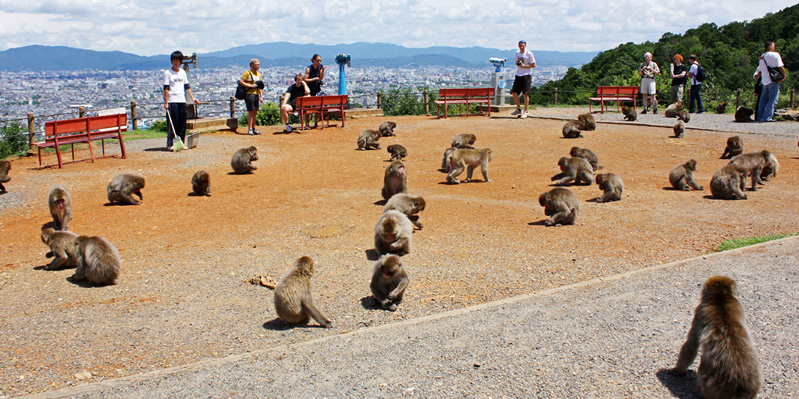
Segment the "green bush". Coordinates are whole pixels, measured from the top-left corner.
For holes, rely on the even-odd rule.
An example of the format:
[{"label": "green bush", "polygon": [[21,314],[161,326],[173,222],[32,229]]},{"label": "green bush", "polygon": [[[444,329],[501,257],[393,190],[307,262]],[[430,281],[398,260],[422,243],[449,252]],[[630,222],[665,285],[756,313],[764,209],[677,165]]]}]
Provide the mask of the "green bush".
[{"label": "green bush", "polygon": [[25,153],[29,147],[29,136],[19,123],[13,122],[0,129],[0,159],[4,159],[8,157]]},{"label": "green bush", "polygon": [[163,120],[158,120],[153,123],[149,128],[149,130],[152,130],[162,132],[167,132],[167,128],[168,129],[166,120],[165,119]]},{"label": "green bush", "polygon": [[[383,114],[387,116],[410,115],[425,115],[425,106],[423,98],[420,93],[428,88],[425,87],[417,88],[406,87],[408,88],[401,88],[391,89],[384,93],[382,97],[382,104]],[[434,101],[438,95],[430,92],[428,99],[431,109],[435,109]]]},{"label": "green bush", "polygon": [[[280,112],[278,104],[271,102],[264,102],[256,115],[256,126],[267,126],[280,125],[281,123]],[[238,126],[247,126],[247,111],[244,111],[238,119]],[[289,122],[295,124],[299,122],[299,117],[292,114],[289,114]]]}]

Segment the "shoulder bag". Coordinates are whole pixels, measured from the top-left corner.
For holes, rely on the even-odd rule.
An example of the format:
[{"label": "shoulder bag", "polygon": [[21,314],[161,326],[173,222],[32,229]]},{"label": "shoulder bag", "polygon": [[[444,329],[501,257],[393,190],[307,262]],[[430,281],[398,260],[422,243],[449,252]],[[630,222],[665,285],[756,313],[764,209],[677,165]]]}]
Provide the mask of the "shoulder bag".
[{"label": "shoulder bag", "polygon": [[779,68],[774,68],[767,65],[766,65],[768,70],[769,76],[772,82],[779,82],[785,79],[785,77],[782,73]]}]

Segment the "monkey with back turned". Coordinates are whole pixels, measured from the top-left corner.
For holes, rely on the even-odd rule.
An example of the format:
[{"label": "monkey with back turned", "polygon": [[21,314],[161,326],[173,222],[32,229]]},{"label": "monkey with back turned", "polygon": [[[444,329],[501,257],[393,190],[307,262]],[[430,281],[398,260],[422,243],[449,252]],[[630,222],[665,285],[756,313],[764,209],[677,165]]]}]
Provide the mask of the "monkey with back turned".
[{"label": "monkey with back turned", "polygon": [[311,317],[322,326],[327,328],[332,327],[332,322],[316,306],[314,302],[311,287],[311,279],[314,273],[314,260],[307,256],[303,256],[296,261],[293,268],[282,276],[275,289],[274,298],[274,304],[277,315],[280,319],[289,324],[307,324]]}]

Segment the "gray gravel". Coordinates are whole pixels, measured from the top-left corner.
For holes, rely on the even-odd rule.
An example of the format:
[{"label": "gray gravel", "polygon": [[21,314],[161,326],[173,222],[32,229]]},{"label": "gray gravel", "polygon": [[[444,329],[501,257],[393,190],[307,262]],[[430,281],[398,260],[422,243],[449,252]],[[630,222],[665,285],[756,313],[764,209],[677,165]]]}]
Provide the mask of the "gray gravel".
[{"label": "gray gravel", "polygon": [[799,236],[768,243],[644,269],[490,303],[292,345],[280,346],[190,365],[30,396],[34,398],[72,397],[103,398],[220,397],[508,397],[611,398],[695,397],[695,363],[687,376],[675,377],[666,372],[676,361],[677,352],[687,333],[702,283],[710,276],[722,274],[737,280],[741,302],[763,366],[766,382],[760,398],[793,398],[799,390],[799,352],[796,337],[799,332],[799,293],[796,289]]}]

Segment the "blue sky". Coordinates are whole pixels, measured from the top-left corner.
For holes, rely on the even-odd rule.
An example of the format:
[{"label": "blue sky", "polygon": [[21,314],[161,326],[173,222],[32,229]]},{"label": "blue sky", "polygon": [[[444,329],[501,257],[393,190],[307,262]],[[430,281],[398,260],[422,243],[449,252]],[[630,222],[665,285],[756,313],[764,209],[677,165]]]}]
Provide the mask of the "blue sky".
[{"label": "blue sky", "polygon": [[225,49],[242,45],[278,41],[327,44],[350,43],[359,41],[392,43],[410,47],[425,47],[439,45],[462,47],[479,46],[513,50],[518,39],[525,38],[530,49],[564,51],[602,51],[627,42],[655,41],[665,32],[680,33],[706,22],[722,25],[732,21],[751,20],[796,4],[786,0],[710,0],[630,1],[626,0],[582,1],[547,0],[531,1],[444,0],[436,1],[404,0],[320,0],[310,1],[172,0],[79,0],[0,0],[0,50],[31,45],[58,45],[102,51],[117,50],[142,55],[167,54],[175,49],[200,53]]}]

